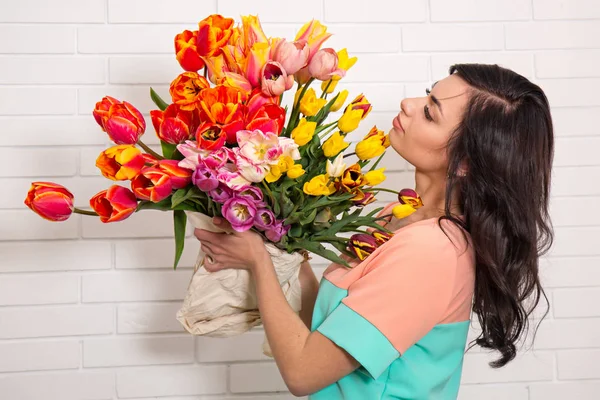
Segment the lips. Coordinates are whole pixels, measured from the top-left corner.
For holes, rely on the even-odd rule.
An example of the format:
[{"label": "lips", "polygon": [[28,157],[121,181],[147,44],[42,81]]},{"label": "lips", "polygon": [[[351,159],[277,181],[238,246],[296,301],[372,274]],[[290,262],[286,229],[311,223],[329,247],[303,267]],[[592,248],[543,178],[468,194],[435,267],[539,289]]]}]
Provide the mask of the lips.
[{"label": "lips", "polygon": [[399,116],[396,116],[393,120],[393,126],[403,132],[404,132],[404,129],[401,124]]}]

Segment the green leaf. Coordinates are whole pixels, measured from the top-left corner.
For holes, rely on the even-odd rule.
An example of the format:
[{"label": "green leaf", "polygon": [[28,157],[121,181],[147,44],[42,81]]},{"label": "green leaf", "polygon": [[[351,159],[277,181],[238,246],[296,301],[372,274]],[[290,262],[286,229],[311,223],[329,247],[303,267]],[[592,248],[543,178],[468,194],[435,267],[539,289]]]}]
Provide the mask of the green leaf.
[{"label": "green leaf", "polygon": [[177,150],[176,145],[161,141],[161,145],[163,156],[168,159],[173,159],[175,154]]},{"label": "green leaf", "polygon": [[299,221],[301,225],[306,225],[313,222],[317,214],[317,210],[318,211],[315,207],[310,213],[306,214],[306,213],[301,217]]},{"label": "green leaf", "polygon": [[150,94],[151,98],[157,107],[162,111],[163,111],[168,107],[168,103],[166,103],[151,87],[150,89]]},{"label": "green leaf", "polygon": [[298,224],[293,224],[289,231],[289,236],[291,237],[300,238],[302,235],[303,231],[302,226]]},{"label": "green leaf", "polygon": [[154,202],[143,200],[139,202],[136,211],[139,211],[145,209],[151,209],[165,211],[171,210],[171,201],[170,197],[165,198],[167,199],[162,200],[159,202]]},{"label": "green leaf", "polygon": [[298,249],[304,249],[327,259],[333,262],[343,265],[347,267],[351,267],[346,261],[341,258],[334,252],[330,250],[325,248],[322,244],[310,240],[300,239],[288,245],[288,251]]},{"label": "green leaf", "polygon": [[176,249],[175,253],[174,268],[175,270],[181,257],[184,247],[184,242],[186,227],[186,223],[187,219],[184,211],[180,210],[175,210],[173,215],[174,217],[174,223],[175,245]]},{"label": "green leaf", "polygon": [[172,208],[174,208],[181,203],[189,199],[194,198],[198,198],[200,190],[195,186],[192,186],[184,188],[178,190],[173,194],[171,198],[171,202]]}]

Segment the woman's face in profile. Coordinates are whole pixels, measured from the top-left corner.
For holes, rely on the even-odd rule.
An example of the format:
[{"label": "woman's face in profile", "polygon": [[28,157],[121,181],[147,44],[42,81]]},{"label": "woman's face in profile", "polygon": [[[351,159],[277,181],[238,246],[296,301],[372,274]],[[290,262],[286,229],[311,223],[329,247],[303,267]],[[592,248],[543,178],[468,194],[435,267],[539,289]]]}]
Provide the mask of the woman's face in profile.
[{"label": "woman's face in profile", "polygon": [[402,157],[422,172],[441,173],[445,178],[448,162],[445,147],[453,131],[461,121],[468,99],[468,84],[457,75],[453,74],[433,84],[431,92],[423,97],[406,98],[401,101],[401,109],[398,115],[393,119],[393,126],[389,134],[391,147]]}]

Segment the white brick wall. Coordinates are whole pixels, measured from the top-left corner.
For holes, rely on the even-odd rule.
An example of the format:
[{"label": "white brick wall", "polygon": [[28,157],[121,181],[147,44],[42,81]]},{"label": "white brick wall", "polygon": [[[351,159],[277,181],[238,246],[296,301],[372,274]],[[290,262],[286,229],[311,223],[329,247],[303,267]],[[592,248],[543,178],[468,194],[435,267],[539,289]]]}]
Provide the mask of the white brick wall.
[{"label": "white brick wall", "polygon": [[[263,330],[259,329],[231,339],[189,337],[174,316],[183,298],[196,257],[197,241],[189,234],[178,271],[172,271],[173,245],[171,215],[154,211],[151,220],[135,216],[125,222],[108,226],[78,215],[63,223],[45,222],[22,205],[31,180],[54,180],[74,190],[77,206],[86,207],[91,196],[109,185],[94,166],[94,159],[108,141],[90,115],[95,103],[106,94],[132,102],[146,115],[154,107],[149,97],[149,85],[166,98],[170,81],[180,70],[172,52],[173,34],[194,28],[199,19],[216,11],[238,19],[240,14],[259,14],[269,35],[291,37],[301,24],[314,17],[323,21],[334,34],[329,46],[348,49],[360,59],[341,85],[355,93],[364,92],[375,106],[366,122],[387,130],[403,96],[421,96],[431,83],[446,76],[450,64],[462,62],[500,63],[539,83],[550,98],[556,133],[556,151],[551,210],[557,238],[550,255],[541,261],[541,272],[552,306],[547,320],[541,325],[535,343],[504,369],[492,370],[486,365],[494,357],[476,348],[466,355],[460,400],[595,400],[600,398],[600,252],[597,245],[600,239],[600,131],[597,120],[600,108],[600,3],[595,0],[306,0],[292,9],[275,0],[171,0],[24,0],[0,2],[0,183],[3,189],[0,203],[0,398],[10,400],[148,400],[158,398],[169,400],[287,400],[291,399],[273,361],[262,354]],[[398,188],[413,186],[413,168],[390,152],[381,163],[387,168],[389,185]],[[320,278],[326,260],[314,257],[315,271]],[[149,118],[146,142],[156,145]],[[350,139],[358,140],[363,132],[355,132]],[[468,337],[475,338],[478,331],[474,327]],[[380,201],[394,199],[386,192]]]}]

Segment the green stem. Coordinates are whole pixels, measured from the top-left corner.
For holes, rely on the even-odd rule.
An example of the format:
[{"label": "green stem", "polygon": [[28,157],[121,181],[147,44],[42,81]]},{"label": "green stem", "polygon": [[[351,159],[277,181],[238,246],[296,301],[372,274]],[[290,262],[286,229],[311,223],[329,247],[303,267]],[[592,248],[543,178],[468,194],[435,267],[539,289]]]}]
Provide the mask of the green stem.
[{"label": "green stem", "polygon": [[141,147],[148,153],[155,157],[155,158],[159,160],[164,159],[164,157],[154,151],[140,140],[138,140],[137,144]]},{"label": "green stem", "polygon": [[321,132],[318,133],[319,139],[321,140],[326,136],[337,128],[337,125],[332,127],[328,130],[326,131],[325,132],[322,137],[321,134]]},{"label": "green stem", "polygon": [[314,132],[319,133],[329,128],[334,125],[335,125],[340,121],[338,120],[337,120],[333,122],[328,124],[319,126],[316,130],[316,131]]},{"label": "green stem", "polygon": [[323,91],[321,96],[319,97],[323,98],[326,98],[328,88],[329,88],[332,82],[331,78],[328,82],[328,83]]},{"label": "green stem", "polygon": [[344,155],[344,158],[357,154],[354,152],[352,153],[351,153]]},{"label": "green stem", "polygon": [[273,205],[275,203],[275,199],[270,189],[264,179],[262,182],[262,183],[266,190],[269,195],[269,196],[271,200]]},{"label": "green stem", "polygon": [[[300,106],[301,101],[304,95],[315,78],[310,78],[305,84],[301,91],[296,104],[294,106],[292,112],[286,132],[286,137],[290,136],[292,130],[296,127]],[[300,85],[298,89],[300,89]]]},{"label": "green stem", "polygon": [[98,216],[98,214],[96,212],[83,210],[82,209],[74,208],[73,211],[75,213],[85,215],[94,216]]},{"label": "green stem", "polygon": [[385,152],[381,154],[375,163],[370,169],[369,172],[375,170],[375,169],[383,157],[385,153]]},{"label": "green stem", "polygon": [[399,194],[399,192],[397,191],[392,190],[388,189],[380,188],[372,188],[370,189],[363,189],[364,192],[366,192],[381,191],[393,193],[395,194]]}]

